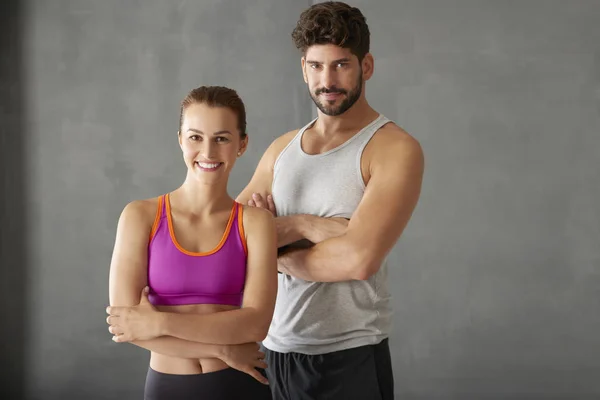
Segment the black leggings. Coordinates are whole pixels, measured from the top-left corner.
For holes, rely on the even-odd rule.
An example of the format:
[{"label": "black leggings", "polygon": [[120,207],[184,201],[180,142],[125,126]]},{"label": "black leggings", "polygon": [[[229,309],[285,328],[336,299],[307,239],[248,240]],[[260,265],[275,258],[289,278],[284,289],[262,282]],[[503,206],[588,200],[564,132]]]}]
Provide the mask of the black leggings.
[{"label": "black leggings", "polygon": [[[272,400],[270,387],[259,382],[249,375],[232,368],[228,368],[218,371],[201,374],[181,375],[161,373],[149,368],[146,378],[144,400],[200,400],[204,399],[219,400],[234,400],[238,399],[251,400]],[[263,375],[265,371],[260,371]]]}]

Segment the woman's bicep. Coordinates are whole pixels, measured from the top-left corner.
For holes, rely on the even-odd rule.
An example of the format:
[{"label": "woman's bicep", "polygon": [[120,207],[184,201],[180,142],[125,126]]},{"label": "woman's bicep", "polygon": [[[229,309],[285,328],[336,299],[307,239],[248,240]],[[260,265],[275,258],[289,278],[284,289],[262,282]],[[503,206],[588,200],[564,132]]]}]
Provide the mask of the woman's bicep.
[{"label": "woman's bicep", "polygon": [[147,284],[147,249],[150,230],[145,212],[142,204],[134,202],[126,206],[119,219],[115,243],[111,260],[109,278],[109,301],[111,306],[129,306],[138,304],[142,290]]},{"label": "woman's bicep", "polygon": [[259,209],[252,209],[248,219],[247,236],[248,254],[246,283],[244,292],[243,307],[252,307],[268,313],[270,321],[274,307],[277,290],[277,237],[274,219],[271,214],[267,211]]}]

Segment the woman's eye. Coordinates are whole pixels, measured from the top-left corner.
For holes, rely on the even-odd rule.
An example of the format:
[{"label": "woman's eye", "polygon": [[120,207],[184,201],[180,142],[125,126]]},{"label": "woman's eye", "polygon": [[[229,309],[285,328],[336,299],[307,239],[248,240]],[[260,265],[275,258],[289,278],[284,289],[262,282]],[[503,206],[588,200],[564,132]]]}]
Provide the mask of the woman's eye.
[{"label": "woman's eye", "polygon": [[218,142],[227,142],[228,140],[227,138],[223,137],[217,137],[215,140]]},{"label": "woman's eye", "polygon": [[202,138],[198,135],[193,135],[188,138],[193,141],[197,141],[201,139]]}]

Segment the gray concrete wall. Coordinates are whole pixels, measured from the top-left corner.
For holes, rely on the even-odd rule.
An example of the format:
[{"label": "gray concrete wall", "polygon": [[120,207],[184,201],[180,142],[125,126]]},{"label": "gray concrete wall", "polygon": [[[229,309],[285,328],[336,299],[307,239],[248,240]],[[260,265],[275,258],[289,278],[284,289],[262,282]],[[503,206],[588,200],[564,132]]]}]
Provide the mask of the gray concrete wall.
[{"label": "gray concrete wall", "polygon": [[[421,140],[428,162],[421,201],[401,241],[391,255],[391,283],[396,313],[391,343],[398,399],[583,399],[600,397],[600,313],[600,175],[600,3],[596,1],[356,1],[370,23],[376,74],[366,86],[369,102]],[[165,193],[181,183],[185,172],[176,141],[179,102],[190,88],[203,84],[220,84],[236,88],[248,105],[250,148],[231,175],[230,192],[235,196],[248,181],[263,151],[274,137],[308,122],[314,111],[300,73],[299,58],[289,36],[302,9],[313,2],[281,0],[175,2],[159,1],[30,0],[3,16],[1,66],[2,243],[0,249],[3,328],[4,391],[13,390],[13,398],[44,399],[93,399],[140,398],[149,355],[136,347],[111,343],[105,322],[108,268],[118,215],[127,201]]]}]

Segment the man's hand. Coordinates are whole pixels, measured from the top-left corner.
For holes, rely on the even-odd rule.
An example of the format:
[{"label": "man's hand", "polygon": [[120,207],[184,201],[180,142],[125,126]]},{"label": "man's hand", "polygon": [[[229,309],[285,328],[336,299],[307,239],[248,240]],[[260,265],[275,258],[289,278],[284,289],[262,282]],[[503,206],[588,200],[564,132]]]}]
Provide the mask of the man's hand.
[{"label": "man's hand", "polygon": [[161,336],[160,322],[158,319],[160,312],[148,301],[148,288],[146,287],[142,292],[139,305],[128,307],[115,307],[111,306],[107,307],[106,311],[109,315],[106,320],[109,325],[109,332],[114,335],[112,340],[116,342],[130,342],[136,340],[149,340]]},{"label": "man's hand", "polygon": [[250,375],[263,384],[268,384],[268,380],[255,368],[260,368],[264,369],[268,367],[264,360],[265,354],[260,349],[259,345],[253,342],[249,343],[234,345],[224,345],[222,354],[219,358],[232,368],[248,374]]},{"label": "man's hand", "polygon": [[278,242],[278,248],[306,239],[312,243],[319,243],[328,239],[340,236],[345,233],[349,223],[348,219],[341,217],[322,217],[306,214],[298,214],[278,217],[273,200],[272,195],[268,195],[265,197],[258,193],[253,193],[252,199],[248,201],[248,206],[263,208],[268,210],[274,215],[277,232]]},{"label": "man's hand", "polygon": [[312,216],[308,216],[308,222],[309,226],[306,230],[305,235],[307,239],[316,244],[332,238],[340,236],[345,233],[349,223],[349,219],[339,217],[323,218]]},{"label": "man's hand", "polygon": [[263,208],[269,210],[276,218],[277,214],[272,196],[273,195],[267,195],[265,199],[261,194],[257,193],[253,193],[252,198],[248,202],[248,206]]},{"label": "man's hand", "polygon": [[291,216],[278,217],[275,207],[272,195],[263,196],[259,193],[252,193],[252,199],[248,200],[248,205],[252,207],[262,208],[271,212],[275,219],[275,222],[277,234],[277,247],[279,248],[303,239],[299,226],[302,222],[302,216],[295,215]]}]

